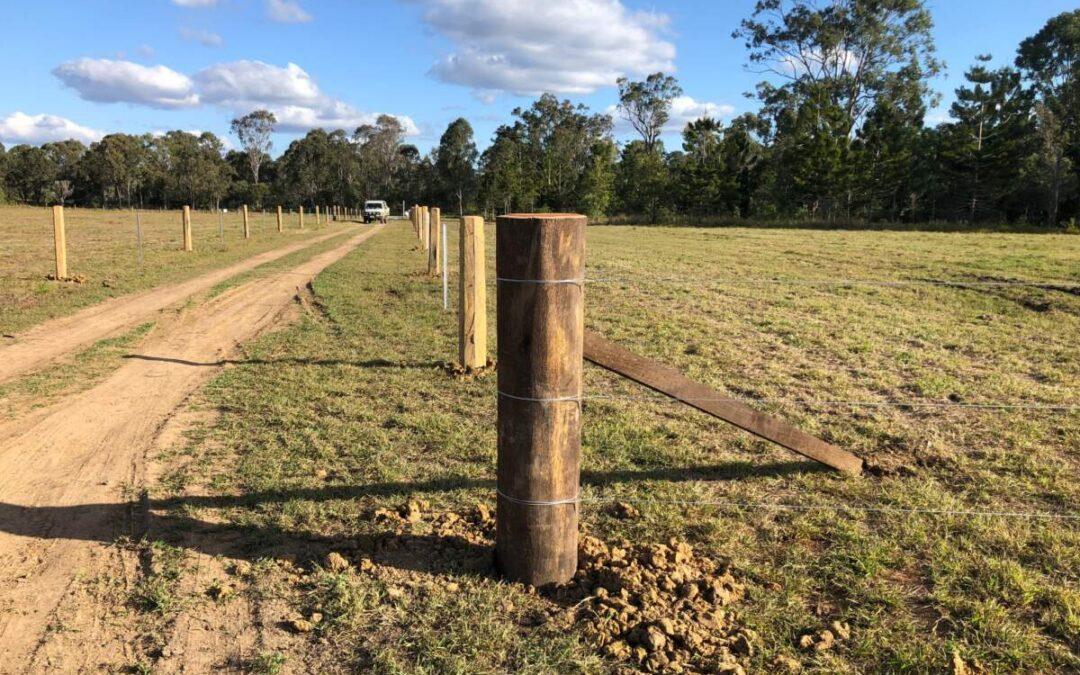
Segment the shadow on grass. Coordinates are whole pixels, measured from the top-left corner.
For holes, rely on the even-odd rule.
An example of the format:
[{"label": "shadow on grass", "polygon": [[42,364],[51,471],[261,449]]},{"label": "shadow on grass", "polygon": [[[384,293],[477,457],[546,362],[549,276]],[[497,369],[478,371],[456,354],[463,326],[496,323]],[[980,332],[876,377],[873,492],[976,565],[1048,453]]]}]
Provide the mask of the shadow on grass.
[{"label": "shadow on grass", "polygon": [[[191,508],[246,508],[256,520],[264,505],[299,500],[320,501],[395,496],[407,497],[466,489],[495,489],[495,480],[460,477],[450,477],[421,482],[385,482],[366,485],[275,490],[232,496],[191,496],[112,503],[53,506],[24,506],[0,502],[0,532],[38,539],[66,539],[115,543],[120,537],[151,538],[209,555],[219,555],[239,559],[287,558],[299,563],[319,562],[331,550],[351,550],[378,563],[409,571],[470,576],[494,576],[491,524],[471,526],[472,532],[483,531],[482,542],[455,534],[401,534],[375,517],[363,523],[377,531],[358,532],[345,536],[331,536],[301,528],[287,529],[275,524],[214,523],[191,516]],[[822,469],[808,462],[787,462],[757,465],[743,461],[703,467],[584,472],[582,484],[598,486],[639,481],[731,480],[753,476],[780,476]]]},{"label": "shadow on grass", "polygon": [[122,358],[130,360],[138,360],[174,364],[195,367],[221,367],[227,365],[291,365],[314,366],[333,366],[346,365],[364,368],[407,369],[430,369],[446,365],[442,361],[410,362],[391,361],[384,359],[372,359],[359,361],[342,359],[317,359],[295,358],[267,359],[224,359],[213,361],[194,361],[171,357],[137,354],[126,354]]}]

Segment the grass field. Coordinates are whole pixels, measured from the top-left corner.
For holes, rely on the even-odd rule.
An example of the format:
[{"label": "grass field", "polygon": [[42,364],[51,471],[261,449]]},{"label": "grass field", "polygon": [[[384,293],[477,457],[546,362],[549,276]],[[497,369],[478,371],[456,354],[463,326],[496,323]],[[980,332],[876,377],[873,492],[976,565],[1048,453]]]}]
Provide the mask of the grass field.
[{"label": "grass field", "polygon": [[[749,672],[1068,672],[1080,668],[1080,520],[967,513],[1076,514],[1080,509],[1080,413],[1037,409],[859,407],[835,401],[1075,405],[1080,397],[1080,297],[1074,287],[821,285],[718,282],[776,279],[911,279],[1080,281],[1080,239],[1068,236],[721,229],[594,227],[588,232],[587,326],[735,396],[768,399],[765,408],[867,459],[867,476],[845,479],[685,407],[663,402],[599,369],[586,367],[582,527],[604,541],[646,545],[676,539],[692,544],[697,557],[726,564],[746,592],[727,609],[740,631],[733,659]],[[245,666],[260,672],[603,672],[634,664],[597,649],[577,608],[497,579],[490,566],[495,440],[495,374],[461,379],[444,368],[456,358],[456,316],[441,310],[439,285],[420,274],[424,264],[407,224],[396,224],[318,278],[302,321],[246,347],[246,358],[217,377],[194,405],[201,421],[161,460],[162,477],[150,492],[158,538],[177,545],[210,528],[230,544],[205,547],[253,562],[236,573],[237,596],[285,603],[289,610],[268,618],[299,631],[299,645],[259,652]],[[213,600],[201,595],[149,609],[154,622]],[[324,557],[335,550],[353,564],[339,567]]]},{"label": "grass field", "polygon": [[316,227],[314,214],[305,214],[305,230],[300,232],[297,214],[286,215],[286,235],[276,233],[276,214],[250,212],[251,239],[244,241],[241,213],[225,213],[220,220],[216,212],[192,211],[194,253],[183,253],[180,211],[141,211],[143,258],[141,267],[138,262],[135,212],[127,210],[65,209],[69,276],[79,278],[79,282],[57,282],[47,280],[54,273],[52,209],[29,207],[0,207],[0,334],[11,334],[44,320],[69,313],[102,300],[186,278],[245,258],[317,232],[325,230],[326,224]]}]

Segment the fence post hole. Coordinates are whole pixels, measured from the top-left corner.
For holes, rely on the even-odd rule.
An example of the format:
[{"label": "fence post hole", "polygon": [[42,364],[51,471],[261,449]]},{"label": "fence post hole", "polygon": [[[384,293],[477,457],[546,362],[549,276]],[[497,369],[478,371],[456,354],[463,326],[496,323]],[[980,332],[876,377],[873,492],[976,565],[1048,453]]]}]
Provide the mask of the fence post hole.
[{"label": "fence post hole", "polygon": [[242,206],[243,218],[243,230],[245,239],[249,239],[251,235],[250,230],[249,216],[248,208],[246,204]]},{"label": "fence post hole", "polygon": [[459,249],[459,361],[465,369],[478,369],[486,365],[487,356],[486,291],[485,266],[484,219],[476,216],[466,216],[461,219]]},{"label": "fence post hole", "polygon": [[64,207],[60,205],[55,205],[52,210],[53,214],[54,241],[55,261],[55,276],[56,280],[63,280],[67,278],[66,234]]},{"label": "fence post hole", "polygon": [[433,277],[438,275],[440,270],[439,261],[440,254],[439,249],[439,231],[441,220],[441,209],[433,206],[430,210],[428,220],[428,274]]},{"label": "fence post hole", "polygon": [[193,250],[193,246],[191,226],[191,221],[190,206],[185,205],[182,209],[183,244],[183,250],[189,252]]},{"label": "fence post hole", "polygon": [[277,221],[277,231],[282,234],[283,231],[283,224],[282,207],[277,205],[276,215]]},{"label": "fence post hole", "polygon": [[304,229],[304,209],[302,205],[300,205],[298,211],[299,229]]},{"label": "fence post hole", "polygon": [[498,436],[496,566],[508,579],[538,587],[568,582],[576,572],[577,560],[582,369],[583,365],[583,284],[586,217],[572,214],[513,214],[498,217],[496,237],[498,362]]}]

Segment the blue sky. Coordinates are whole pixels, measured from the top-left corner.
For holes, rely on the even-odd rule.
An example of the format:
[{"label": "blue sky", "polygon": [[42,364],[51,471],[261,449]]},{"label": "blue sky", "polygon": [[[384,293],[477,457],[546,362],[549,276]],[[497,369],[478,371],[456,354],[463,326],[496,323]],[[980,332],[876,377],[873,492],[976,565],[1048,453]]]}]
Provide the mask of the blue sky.
[{"label": "blue sky", "polygon": [[[745,70],[745,49],[729,35],[752,9],[753,0],[674,0],[650,3],[633,0],[142,0],[4,0],[1,50],[5,73],[0,91],[0,140],[8,146],[21,142],[38,143],[72,135],[88,141],[106,132],[157,132],[171,129],[210,130],[227,139],[229,119],[258,106],[273,109],[284,124],[275,141],[275,154],[310,126],[353,128],[379,112],[401,116],[412,133],[410,140],[427,151],[450,121],[461,115],[471,120],[482,148],[514,107],[527,105],[539,90],[551,90],[600,112],[616,103],[615,77],[664,70],[677,74],[687,96],[678,104],[668,147],[677,145],[676,127],[705,112],[725,118],[757,108],[744,94],[761,78]],[[944,95],[941,109],[930,114],[930,122],[940,121],[967,66],[981,53],[993,53],[996,63],[1010,63],[1020,40],[1036,32],[1051,16],[1075,8],[1075,0],[932,0],[936,42],[948,72],[931,84]]]}]

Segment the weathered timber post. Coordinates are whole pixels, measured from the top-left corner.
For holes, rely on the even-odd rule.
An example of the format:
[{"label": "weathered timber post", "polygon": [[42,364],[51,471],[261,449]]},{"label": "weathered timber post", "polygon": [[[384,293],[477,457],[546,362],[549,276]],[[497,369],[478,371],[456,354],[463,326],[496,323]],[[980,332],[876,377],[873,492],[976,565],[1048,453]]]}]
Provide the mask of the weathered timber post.
[{"label": "weathered timber post", "polygon": [[283,224],[282,207],[278,205],[276,210],[277,226],[277,231],[282,234],[283,231]]},{"label": "weathered timber post", "polygon": [[538,587],[570,581],[576,571],[581,440],[580,436],[583,351],[583,288],[586,217],[572,214],[524,214],[499,216],[496,237],[498,362],[498,439],[496,565],[507,578]]},{"label": "weathered timber post", "polygon": [[247,205],[246,204],[242,206],[243,218],[243,231],[245,239],[249,239],[251,235],[250,227],[249,214]]},{"label": "weathered timber post", "polygon": [[475,216],[462,217],[460,225],[459,258],[459,361],[465,369],[477,369],[486,365],[487,355],[486,291],[485,266],[484,218]]},{"label": "weathered timber post", "polygon": [[301,204],[299,207],[298,213],[299,225],[299,229],[304,229],[304,209]]},{"label": "weathered timber post", "polygon": [[66,231],[64,211],[64,207],[60,205],[56,205],[52,207],[53,217],[54,241],[55,265],[55,276],[56,280],[62,280],[67,279]]},{"label": "weathered timber post", "polygon": [[417,238],[421,238],[420,231],[420,224],[419,205],[415,203],[411,210],[410,215],[415,234]]},{"label": "weathered timber post", "polygon": [[428,221],[428,274],[433,277],[438,275],[440,270],[439,232],[441,224],[441,210],[437,207],[432,207],[429,214]]},{"label": "weathered timber post", "polygon": [[190,206],[185,205],[182,209],[182,222],[183,250],[189,252],[193,250],[193,246],[191,224],[191,219]]},{"label": "weathered timber post", "polygon": [[319,205],[316,205],[315,208],[316,221],[316,225],[317,225],[321,224],[320,215],[320,209]]}]

